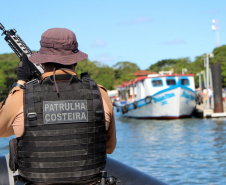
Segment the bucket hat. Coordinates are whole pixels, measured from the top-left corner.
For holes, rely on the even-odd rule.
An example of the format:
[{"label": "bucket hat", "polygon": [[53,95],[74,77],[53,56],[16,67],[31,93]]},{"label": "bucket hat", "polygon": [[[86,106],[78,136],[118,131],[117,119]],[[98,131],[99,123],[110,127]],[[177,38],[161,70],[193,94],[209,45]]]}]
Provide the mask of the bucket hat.
[{"label": "bucket hat", "polygon": [[32,54],[29,58],[30,61],[36,64],[43,63],[52,62],[61,64],[66,65],[71,65],[88,58],[88,55],[78,50],[78,43],[75,35],[72,31],[65,28],[51,28],[46,31],[42,34],[40,43],[41,47],[39,51],[35,53]]}]

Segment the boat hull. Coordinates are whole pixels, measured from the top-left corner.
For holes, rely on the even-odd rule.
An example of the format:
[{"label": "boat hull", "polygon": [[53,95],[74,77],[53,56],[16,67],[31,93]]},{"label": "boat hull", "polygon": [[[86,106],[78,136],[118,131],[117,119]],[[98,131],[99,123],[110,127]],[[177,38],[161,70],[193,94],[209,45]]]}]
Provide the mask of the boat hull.
[{"label": "boat hull", "polygon": [[124,115],[122,116],[128,117],[144,119],[176,119],[191,116],[196,104],[195,101],[195,92],[188,89],[179,87],[179,88],[172,89],[160,92],[152,96],[151,95],[149,99],[146,98],[139,100],[134,103],[135,102],[132,102],[126,105],[116,103],[116,109]]}]

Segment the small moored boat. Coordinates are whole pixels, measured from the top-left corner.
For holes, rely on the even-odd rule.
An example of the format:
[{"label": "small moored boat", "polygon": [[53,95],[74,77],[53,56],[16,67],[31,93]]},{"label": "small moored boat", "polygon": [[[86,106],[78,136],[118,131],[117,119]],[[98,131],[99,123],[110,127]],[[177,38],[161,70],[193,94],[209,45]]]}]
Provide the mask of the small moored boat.
[{"label": "small moored boat", "polygon": [[150,118],[171,119],[176,119],[184,117],[190,117],[196,105],[195,96],[195,91],[194,74],[167,74],[163,75],[157,74],[151,74],[153,75],[142,76],[135,79],[122,85],[117,87],[119,93],[120,101],[114,102],[117,112],[121,112],[123,116],[135,118],[150,119]]}]

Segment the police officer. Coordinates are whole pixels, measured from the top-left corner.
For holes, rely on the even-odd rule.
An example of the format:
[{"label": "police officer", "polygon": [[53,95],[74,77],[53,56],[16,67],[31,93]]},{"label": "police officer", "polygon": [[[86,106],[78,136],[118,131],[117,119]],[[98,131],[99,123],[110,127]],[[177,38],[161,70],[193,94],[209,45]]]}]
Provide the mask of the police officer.
[{"label": "police officer", "polygon": [[[116,144],[116,132],[113,108],[105,88],[97,84],[90,78],[88,74],[83,74],[79,79],[74,70],[78,62],[88,58],[88,55],[78,50],[78,45],[75,34],[70,30],[63,28],[52,28],[43,33],[40,42],[41,48],[37,53],[33,53],[29,58],[23,55],[22,65],[19,65],[17,75],[18,80],[9,94],[5,102],[1,104],[0,115],[0,137],[8,137],[15,134],[17,143],[10,149],[16,152],[16,160],[11,159],[10,163],[18,168],[19,175],[19,179],[25,182],[30,182],[34,184],[88,184],[97,182],[100,177],[100,171],[104,169],[106,161],[106,153],[109,154],[114,151]],[[40,81],[36,80],[30,81],[31,77],[29,69],[29,62],[38,63],[42,64],[44,68],[44,72]]]}]

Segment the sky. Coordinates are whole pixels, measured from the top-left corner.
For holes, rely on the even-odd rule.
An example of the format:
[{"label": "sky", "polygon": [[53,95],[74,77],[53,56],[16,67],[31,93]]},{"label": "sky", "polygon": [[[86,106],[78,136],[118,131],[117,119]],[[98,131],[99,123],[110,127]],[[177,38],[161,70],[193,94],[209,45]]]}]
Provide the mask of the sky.
[{"label": "sky", "polygon": [[[164,59],[175,59],[187,57],[194,61],[196,57],[206,53],[211,53],[217,46],[226,45],[226,0],[63,0],[20,0],[1,0],[1,8],[0,23],[2,23],[6,30],[14,28],[17,30],[17,34],[21,37],[31,50],[36,51],[40,50],[40,41],[42,33],[51,28],[66,28],[72,30],[76,35],[80,50],[88,54],[90,61],[98,61],[111,67],[118,62],[128,61],[136,64],[143,70],[147,69],[152,65]],[[13,52],[4,40],[4,36],[0,36],[0,54],[9,53]],[[212,30],[213,25],[218,27],[217,31]],[[213,23],[213,19],[218,21]]]}]

